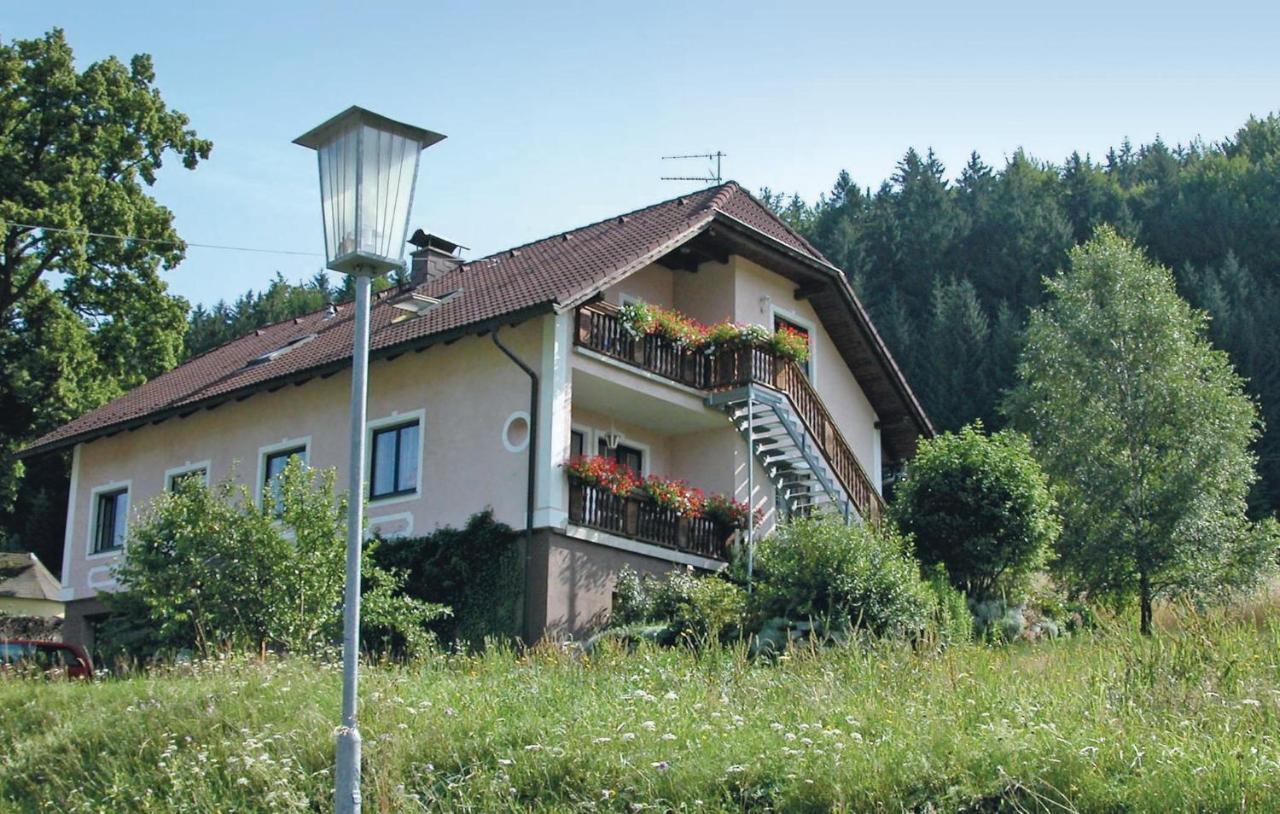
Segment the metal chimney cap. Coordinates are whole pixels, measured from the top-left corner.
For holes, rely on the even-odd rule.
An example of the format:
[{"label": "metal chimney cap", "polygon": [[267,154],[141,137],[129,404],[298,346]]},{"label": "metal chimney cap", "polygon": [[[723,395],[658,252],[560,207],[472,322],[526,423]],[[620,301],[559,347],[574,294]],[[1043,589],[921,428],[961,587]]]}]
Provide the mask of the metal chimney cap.
[{"label": "metal chimney cap", "polygon": [[459,249],[466,250],[470,248],[433,234],[426,233],[419,227],[407,241],[419,249],[434,249],[452,255]]}]

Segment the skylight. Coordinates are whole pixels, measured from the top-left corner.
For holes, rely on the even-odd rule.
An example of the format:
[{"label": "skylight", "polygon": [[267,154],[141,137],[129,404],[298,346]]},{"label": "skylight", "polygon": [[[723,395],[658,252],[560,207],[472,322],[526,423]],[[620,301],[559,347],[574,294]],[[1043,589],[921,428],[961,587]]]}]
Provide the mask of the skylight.
[{"label": "skylight", "polygon": [[312,333],[291,340],[281,347],[261,355],[250,360],[246,366],[256,366],[270,362],[315,339],[318,334]]}]

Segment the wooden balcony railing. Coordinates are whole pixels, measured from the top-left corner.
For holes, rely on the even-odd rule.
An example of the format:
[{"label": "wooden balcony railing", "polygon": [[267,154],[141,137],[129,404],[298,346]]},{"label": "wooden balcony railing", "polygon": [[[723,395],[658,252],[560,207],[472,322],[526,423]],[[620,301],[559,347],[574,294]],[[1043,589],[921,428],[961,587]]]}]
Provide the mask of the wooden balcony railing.
[{"label": "wooden balcony railing", "polygon": [[780,357],[765,347],[722,348],[709,352],[691,349],[662,337],[651,335],[636,337],[628,331],[619,316],[619,308],[599,301],[579,308],[576,342],[583,347],[672,380],[702,390],[722,390],[760,383],[784,394],[814,440],[861,517],[878,525],[883,514],[883,501],[803,370],[795,362]]},{"label": "wooden balcony railing", "polygon": [[718,521],[703,517],[684,518],[674,511],[657,505],[651,498],[640,493],[620,497],[605,489],[570,478],[569,499],[569,520],[573,523],[679,551],[722,561],[728,560],[734,529]]}]

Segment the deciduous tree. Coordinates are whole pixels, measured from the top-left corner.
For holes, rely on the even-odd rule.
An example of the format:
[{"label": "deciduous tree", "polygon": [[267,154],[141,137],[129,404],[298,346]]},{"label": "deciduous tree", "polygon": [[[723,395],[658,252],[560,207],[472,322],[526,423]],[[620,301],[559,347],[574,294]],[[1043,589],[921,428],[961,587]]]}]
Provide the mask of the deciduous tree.
[{"label": "deciduous tree", "polygon": [[1070,269],[1048,280],[1049,301],[1031,314],[1026,347],[1018,367],[1019,384],[1009,403],[1014,420],[1031,435],[1043,466],[1060,487],[1065,529],[1058,547],[1059,564],[1074,587],[1096,596],[1139,599],[1141,632],[1151,633],[1153,600],[1184,592],[1212,594],[1252,584],[1275,554],[1273,529],[1252,527],[1246,517],[1246,496],[1257,475],[1251,445],[1259,434],[1258,412],[1224,352],[1212,348],[1207,338],[1207,316],[1179,298],[1171,271],[1148,260],[1138,247],[1105,227],[1090,242],[1071,251]]},{"label": "deciduous tree", "polygon": [[[0,380],[0,536],[13,533],[28,511],[13,508],[23,470],[11,454],[34,437],[173,366],[180,359],[186,305],[168,293],[159,273],[181,261],[185,247],[174,229],[172,213],[148,194],[167,153],[176,154],[189,170],[209,155],[211,144],[188,127],[188,117],[168,107],[159,94],[150,57],[137,54],[127,65],[112,56],[78,70],[62,31],[57,29],[40,38],[0,43],[0,357],[6,374]],[[27,484],[23,496],[38,496],[48,484]],[[55,482],[66,476],[55,467]]]}]

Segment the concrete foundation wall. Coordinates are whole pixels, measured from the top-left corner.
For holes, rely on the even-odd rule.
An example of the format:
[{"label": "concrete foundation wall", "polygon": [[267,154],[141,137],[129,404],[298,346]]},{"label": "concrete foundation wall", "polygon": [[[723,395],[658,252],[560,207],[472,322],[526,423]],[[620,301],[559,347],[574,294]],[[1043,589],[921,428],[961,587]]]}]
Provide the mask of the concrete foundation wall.
[{"label": "concrete foundation wall", "polygon": [[640,574],[658,575],[685,566],[663,559],[646,556],[575,538],[551,529],[539,529],[532,538],[529,561],[530,570],[526,577],[526,589],[529,593],[526,606],[526,641],[548,638],[556,640],[583,639],[607,625],[618,572],[627,565]]}]

